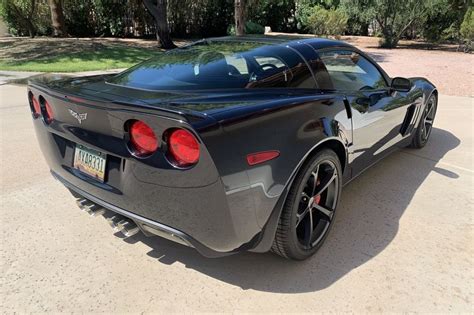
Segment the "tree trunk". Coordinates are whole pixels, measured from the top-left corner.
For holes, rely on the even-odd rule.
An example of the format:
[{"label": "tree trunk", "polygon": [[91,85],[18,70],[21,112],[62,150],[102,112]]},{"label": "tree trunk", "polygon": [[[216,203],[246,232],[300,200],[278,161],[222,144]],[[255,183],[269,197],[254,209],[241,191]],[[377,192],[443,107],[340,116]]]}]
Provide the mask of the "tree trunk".
[{"label": "tree trunk", "polygon": [[171,38],[167,18],[167,0],[156,0],[156,5],[153,0],[143,0],[146,7],[150,13],[154,18],[155,22],[156,32],[157,38],[160,42],[161,47],[165,49],[171,49],[176,47]]},{"label": "tree trunk", "polygon": [[53,30],[53,35],[57,37],[63,37],[67,35],[65,24],[63,11],[62,4],[62,0],[48,0],[49,8],[50,6],[51,15],[51,19]]},{"label": "tree trunk", "polygon": [[34,38],[36,35],[36,29],[33,24],[29,21],[26,22],[26,27],[27,27],[30,38]]},{"label": "tree trunk", "polygon": [[364,22],[362,23],[361,24],[360,35],[363,36],[369,36],[369,23]]},{"label": "tree trunk", "polygon": [[245,35],[245,0],[235,0],[235,30],[236,36],[241,36]]}]

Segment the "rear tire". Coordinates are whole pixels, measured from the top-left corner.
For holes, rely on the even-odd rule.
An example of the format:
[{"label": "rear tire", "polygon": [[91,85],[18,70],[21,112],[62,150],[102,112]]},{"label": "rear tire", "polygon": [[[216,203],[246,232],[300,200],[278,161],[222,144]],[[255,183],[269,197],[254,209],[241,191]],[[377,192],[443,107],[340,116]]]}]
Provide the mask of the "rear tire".
[{"label": "rear tire", "polygon": [[430,97],[425,107],[421,118],[418,126],[413,137],[410,147],[414,148],[419,149],[424,147],[428,141],[431,133],[437,109],[437,96],[433,93]]},{"label": "rear tire", "polygon": [[316,154],[305,163],[297,175],[288,195],[282,210],[272,248],[273,252],[285,258],[296,260],[304,260],[311,256],[320,248],[328,234],[335,218],[335,213],[341,192],[342,182],[342,172],[340,162],[336,153],[328,149],[324,149]]}]

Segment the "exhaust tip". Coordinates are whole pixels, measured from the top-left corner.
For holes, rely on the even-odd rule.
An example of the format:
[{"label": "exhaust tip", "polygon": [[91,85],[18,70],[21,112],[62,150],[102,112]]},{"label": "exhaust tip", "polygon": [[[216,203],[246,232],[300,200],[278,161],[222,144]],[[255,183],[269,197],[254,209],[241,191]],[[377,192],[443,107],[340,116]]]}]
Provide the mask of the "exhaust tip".
[{"label": "exhaust tip", "polygon": [[93,203],[87,199],[83,198],[81,198],[76,200],[76,203],[81,210],[85,210],[86,207],[89,206],[93,205]]},{"label": "exhaust tip", "polygon": [[138,233],[140,229],[134,221],[129,219],[122,215],[111,212],[113,211],[108,210],[103,207],[96,204],[87,199],[83,198],[78,198],[76,202],[80,209],[85,212],[94,217],[101,216],[105,217],[107,221],[111,227],[115,232],[121,232],[125,237],[129,237],[134,235]]},{"label": "exhaust tip", "polygon": [[81,210],[86,212],[91,216],[99,216],[105,214],[106,210],[106,209],[96,204],[95,204],[89,200],[84,198],[83,198],[75,200],[77,204]]},{"label": "exhaust tip", "polygon": [[114,215],[108,218],[107,217],[107,221],[111,227],[114,231],[120,231],[120,229],[118,223],[124,219],[124,217],[120,215]]},{"label": "exhaust tip", "polygon": [[97,205],[93,205],[95,206],[89,208],[87,211],[87,213],[91,216],[95,217],[103,215],[106,213],[106,209]]},{"label": "exhaust tip", "polygon": [[138,233],[139,231],[139,227],[134,222],[123,216],[119,215],[114,215],[111,217],[107,218],[107,220],[112,229],[117,232],[121,232],[124,236],[129,237],[134,235]]},{"label": "exhaust tip", "polygon": [[119,222],[119,224],[120,230],[124,236],[129,237],[134,235],[138,233],[139,231],[139,227],[133,221],[123,220]]}]

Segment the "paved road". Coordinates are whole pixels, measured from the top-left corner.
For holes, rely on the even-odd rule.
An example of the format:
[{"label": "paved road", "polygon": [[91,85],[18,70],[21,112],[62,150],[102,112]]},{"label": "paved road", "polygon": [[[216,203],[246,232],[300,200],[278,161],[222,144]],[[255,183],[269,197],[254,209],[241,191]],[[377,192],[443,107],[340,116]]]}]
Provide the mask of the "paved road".
[{"label": "paved road", "polygon": [[23,87],[5,85],[0,87],[1,159],[0,163],[1,179],[0,205],[1,221],[1,240],[0,311],[43,312],[113,312],[144,311],[153,312],[202,311],[308,312],[323,311],[337,312],[346,311],[367,312],[394,311],[445,312],[450,311],[473,312],[474,261],[473,232],[474,177],[473,154],[473,99],[441,96],[438,115],[430,142],[423,150],[404,150],[394,154],[365,173],[345,188],[335,227],[325,245],[313,259],[298,263],[286,261],[274,255],[247,253],[214,260],[203,258],[191,249],[157,238],[134,237],[127,240],[113,234],[105,220],[92,218],[80,213],[68,192],[50,176],[34,136]]}]

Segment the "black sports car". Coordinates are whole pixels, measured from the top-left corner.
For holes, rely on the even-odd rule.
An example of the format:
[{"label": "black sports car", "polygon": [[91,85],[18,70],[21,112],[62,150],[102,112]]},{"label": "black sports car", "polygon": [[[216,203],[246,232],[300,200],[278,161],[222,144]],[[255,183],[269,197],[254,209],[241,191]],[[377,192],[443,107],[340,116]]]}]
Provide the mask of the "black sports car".
[{"label": "black sports car", "polygon": [[421,78],[391,78],[366,54],[344,42],[316,38],[287,41],[279,38],[210,38],[164,53],[119,74],[33,82],[28,85],[28,96],[38,141],[53,176],[65,185],[77,199],[80,208],[92,215],[104,215],[113,227],[128,236],[141,230],[146,236],[157,235],[194,248],[205,256],[215,257],[248,250],[259,252],[273,251],[284,257],[300,260],[309,257],[321,246],[331,227],[343,185],[395,149],[407,146],[422,148],[429,138],[436,112],[438,92],[428,80]]}]

